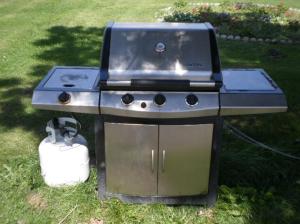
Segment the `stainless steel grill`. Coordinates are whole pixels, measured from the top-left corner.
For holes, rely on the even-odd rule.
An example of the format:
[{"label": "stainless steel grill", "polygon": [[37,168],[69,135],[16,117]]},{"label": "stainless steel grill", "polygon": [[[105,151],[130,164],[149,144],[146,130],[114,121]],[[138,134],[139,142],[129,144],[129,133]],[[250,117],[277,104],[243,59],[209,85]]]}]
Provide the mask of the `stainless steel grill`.
[{"label": "stainless steel grill", "polygon": [[110,23],[106,28],[100,68],[80,67],[54,67],[35,89],[32,100],[33,106],[41,109],[92,114],[96,115],[95,131],[97,164],[99,180],[99,199],[117,197],[124,201],[144,203],[157,202],[171,204],[213,204],[216,199],[220,142],[223,116],[283,112],[288,110],[284,94],[263,69],[231,69],[221,70],[215,34],[212,26],[208,23],[199,24],[169,23]]}]

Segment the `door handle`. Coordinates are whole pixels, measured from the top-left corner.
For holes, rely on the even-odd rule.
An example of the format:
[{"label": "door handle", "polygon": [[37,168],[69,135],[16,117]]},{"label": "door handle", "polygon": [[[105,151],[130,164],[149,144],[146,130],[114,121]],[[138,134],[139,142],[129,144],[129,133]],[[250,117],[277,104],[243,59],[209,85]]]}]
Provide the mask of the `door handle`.
[{"label": "door handle", "polygon": [[164,149],[162,152],[162,172],[166,171],[165,170],[165,162],[166,152]]},{"label": "door handle", "polygon": [[154,171],[154,150],[152,150],[151,153],[151,167],[153,173]]}]

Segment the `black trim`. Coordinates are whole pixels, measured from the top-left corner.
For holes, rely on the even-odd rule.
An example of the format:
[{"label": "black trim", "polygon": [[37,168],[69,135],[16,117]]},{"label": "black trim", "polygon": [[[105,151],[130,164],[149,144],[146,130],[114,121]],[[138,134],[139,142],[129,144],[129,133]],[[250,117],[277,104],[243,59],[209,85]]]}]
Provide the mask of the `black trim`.
[{"label": "black trim", "polygon": [[219,91],[220,87],[219,83],[213,83],[216,85],[212,87],[196,87],[190,86],[190,81],[188,80],[131,80],[131,85],[126,86],[122,85],[118,86],[111,86],[107,85],[107,81],[106,80],[102,80],[101,82],[100,80],[100,89],[103,90],[113,90],[134,91]]},{"label": "black trim", "polygon": [[210,206],[214,205],[217,199],[218,182],[219,176],[219,166],[220,156],[222,136],[223,122],[223,118],[218,116],[215,121],[215,123],[213,133],[213,139],[211,157],[210,175],[209,180],[209,190],[208,194],[207,203]]},{"label": "black trim", "polygon": [[135,88],[137,87],[146,88],[157,87],[155,88],[162,89],[168,88],[175,89],[184,89],[189,88],[190,84],[190,81],[188,80],[146,80],[138,79],[135,79],[131,80],[131,86]]},{"label": "black trim", "polygon": [[113,24],[113,22],[109,22],[106,27],[104,33],[104,40],[101,53],[101,66],[100,64],[101,73],[100,80],[107,80],[108,78],[109,59],[110,49],[111,35],[111,31]]},{"label": "black trim", "polygon": [[102,115],[103,117],[103,122],[120,123],[124,123],[145,124],[151,124],[164,125],[164,124],[169,125],[173,125],[194,124],[199,124],[212,123],[216,120],[216,116],[209,117],[205,117],[185,118],[170,118],[166,119],[166,118],[159,119],[155,118],[156,119],[150,118],[145,118],[125,117],[109,115]]},{"label": "black trim", "polygon": [[222,86],[222,79],[221,68],[221,64],[219,56],[218,48],[217,43],[215,32],[213,27],[210,23],[206,23],[209,33],[210,44],[211,56],[212,69],[213,75],[213,79],[219,84],[217,84],[219,88]]},{"label": "black trim", "polygon": [[105,165],[105,145],[104,140],[105,142],[104,133],[104,121],[102,116],[97,116],[95,120],[95,145],[96,165],[97,170],[98,188],[98,193],[99,197],[101,200],[105,199],[106,190],[106,186]]},{"label": "black trim", "polygon": [[209,33],[210,44],[211,54],[212,69],[213,73],[220,73],[221,71],[221,67],[218,50],[216,38],[214,29],[212,25],[210,23],[206,23]]},{"label": "black trim", "polygon": [[213,79],[214,79],[216,84],[216,88],[220,89],[223,85],[223,83],[222,72],[218,73],[214,73],[213,75]]},{"label": "black trim", "polygon": [[158,203],[170,205],[205,205],[209,207],[213,206],[215,202],[216,194],[213,196],[209,194],[205,195],[185,196],[168,197],[156,196],[149,196],[145,197],[139,196],[132,196],[120,194],[115,194],[107,192],[104,199],[117,198],[124,202],[130,203],[151,204]]}]

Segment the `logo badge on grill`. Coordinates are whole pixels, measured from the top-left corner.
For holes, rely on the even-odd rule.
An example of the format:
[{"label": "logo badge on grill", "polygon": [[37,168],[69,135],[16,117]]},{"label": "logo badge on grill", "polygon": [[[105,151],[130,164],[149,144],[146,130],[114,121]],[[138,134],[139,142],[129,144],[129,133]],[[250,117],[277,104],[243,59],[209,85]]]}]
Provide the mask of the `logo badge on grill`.
[{"label": "logo badge on grill", "polygon": [[158,42],[155,47],[155,51],[158,53],[161,53],[165,51],[166,49],[166,45],[163,43],[162,42]]}]

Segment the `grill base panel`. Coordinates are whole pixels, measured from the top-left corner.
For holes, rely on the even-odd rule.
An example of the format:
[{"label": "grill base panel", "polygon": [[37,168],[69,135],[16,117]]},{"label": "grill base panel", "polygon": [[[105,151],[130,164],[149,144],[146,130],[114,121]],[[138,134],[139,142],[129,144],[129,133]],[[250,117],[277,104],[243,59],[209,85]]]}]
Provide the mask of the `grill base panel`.
[{"label": "grill base panel", "polygon": [[[148,203],[146,204],[160,203],[174,205],[182,205],[186,204],[199,205],[213,206],[217,198],[218,180],[218,174],[219,158],[223,120],[220,116],[199,118],[181,119],[163,119],[159,120],[122,117],[106,116],[101,115],[97,117],[95,123],[96,157],[96,161],[98,180],[98,196],[100,200],[106,200],[112,198],[117,198],[124,202],[131,203]],[[212,142],[211,157],[208,189],[208,193],[204,195],[197,195],[165,196],[160,196],[156,195],[148,196],[137,196],[118,193],[113,193],[108,191],[106,186],[105,143],[105,129],[104,122],[132,123],[147,124],[164,124],[173,125],[196,124],[204,124],[211,123],[214,125]]]}]

